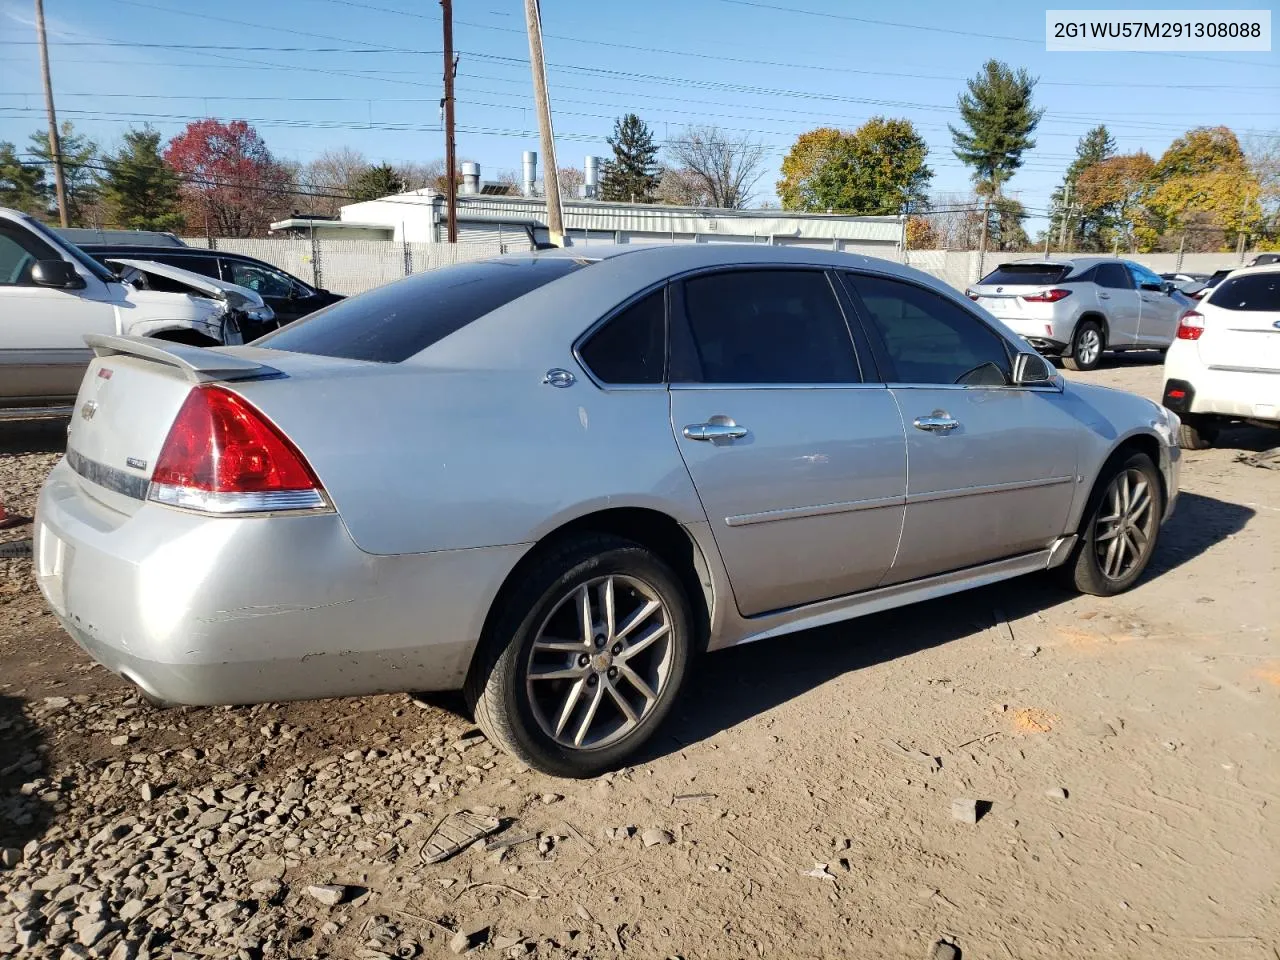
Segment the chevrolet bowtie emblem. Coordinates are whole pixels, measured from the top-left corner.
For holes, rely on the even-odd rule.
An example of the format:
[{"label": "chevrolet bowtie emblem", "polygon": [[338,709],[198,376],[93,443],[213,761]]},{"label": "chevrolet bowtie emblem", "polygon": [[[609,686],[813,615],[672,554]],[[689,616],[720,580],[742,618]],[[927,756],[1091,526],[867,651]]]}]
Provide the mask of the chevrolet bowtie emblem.
[{"label": "chevrolet bowtie emblem", "polygon": [[80,410],[81,417],[86,420],[91,420],[94,416],[98,408],[98,403],[94,400],[87,400],[82,406]]}]

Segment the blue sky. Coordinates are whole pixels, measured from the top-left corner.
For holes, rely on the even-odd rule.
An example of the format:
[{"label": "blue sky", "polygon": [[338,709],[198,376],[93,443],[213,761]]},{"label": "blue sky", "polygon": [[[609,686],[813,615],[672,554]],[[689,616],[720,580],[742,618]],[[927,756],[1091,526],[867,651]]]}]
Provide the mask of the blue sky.
[{"label": "blue sky", "polygon": [[[580,166],[586,153],[605,155],[614,116],[635,110],[664,141],[692,122],[711,122],[769,145],[768,170],[756,189],[755,201],[771,200],[781,158],[799,133],[820,125],[853,127],[875,114],[910,118],[929,143],[934,193],[967,192],[968,172],[951,153],[947,123],[956,121],[955,101],[964,81],[992,56],[1040,77],[1037,100],[1047,111],[1025,165],[1009,186],[1033,213],[1044,211],[1081,134],[1096,122],[1106,122],[1124,152],[1143,148],[1156,155],[1190,126],[1225,123],[1240,132],[1275,136],[1280,128],[1280,56],[1276,52],[1227,54],[1045,53],[1044,5],[976,0],[965,2],[853,3],[836,0],[650,0],[645,4],[543,0],[545,42],[560,164]],[[251,119],[277,156],[306,162],[329,148],[352,145],[376,161],[426,161],[443,155],[439,107],[441,67],[439,5],[429,0],[224,0],[216,5],[170,0],[45,0],[58,114],[110,148],[129,125],[148,121],[168,137],[197,116]],[[538,149],[521,0],[455,0],[455,45],[460,55],[458,91],[459,155],[481,163],[485,178],[518,167],[522,149]],[[28,134],[43,124],[43,106],[29,0],[0,0],[0,137],[25,147]]]}]

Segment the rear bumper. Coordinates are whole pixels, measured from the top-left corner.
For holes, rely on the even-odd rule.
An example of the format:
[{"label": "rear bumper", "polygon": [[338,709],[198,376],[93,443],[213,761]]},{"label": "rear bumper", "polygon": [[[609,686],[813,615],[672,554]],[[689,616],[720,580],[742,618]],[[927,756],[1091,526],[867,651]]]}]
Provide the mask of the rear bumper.
[{"label": "rear bumper", "polygon": [[1004,325],[1025,339],[1039,352],[1054,355],[1062,354],[1067,350],[1074,328],[1074,323],[1070,321],[1056,320],[1052,318],[1031,318],[1024,316],[1007,317],[995,314]]},{"label": "rear bumper", "polygon": [[[1244,419],[1268,421],[1280,421],[1280,373],[1260,371],[1226,371],[1202,368],[1193,374],[1184,371],[1181,377],[1167,379],[1162,400],[1166,407],[1181,415],[1212,415]],[[1179,391],[1183,391],[1184,397],[1172,396]]]},{"label": "rear bumper", "polygon": [[54,469],[39,497],[34,535],[35,569],[41,592],[67,631],[93,658],[161,701],[190,704],[230,704],[461,687],[490,604],[502,581],[526,548],[522,545],[397,556],[374,556],[358,550],[337,514],[249,518],[209,518],[146,502],[132,517],[116,513],[84,495],[64,460]]}]

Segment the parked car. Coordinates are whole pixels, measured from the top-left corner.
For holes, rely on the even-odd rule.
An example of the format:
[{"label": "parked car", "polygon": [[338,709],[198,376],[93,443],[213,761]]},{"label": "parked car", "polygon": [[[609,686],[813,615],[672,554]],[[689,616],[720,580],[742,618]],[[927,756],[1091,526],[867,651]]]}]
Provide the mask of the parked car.
[{"label": "parked car", "polygon": [[1221,426],[1233,419],[1266,426],[1280,426],[1280,263],[1232,271],[1207,297],[1182,316],[1176,339],[1165,358],[1163,404],[1181,418],[1180,440],[1183,448],[1200,449],[1213,445]]},{"label": "parked car", "polygon": [[39,495],[34,564],[43,594],[65,628],[96,659],[159,701],[209,705],[463,687],[486,734],[534,768],[561,775],[591,776],[628,758],[669,712],[697,654],[894,607],[1054,567],[1080,590],[1105,597],[1131,587],[1147,565],[1178,490],[1177,417],[1146,398],[1064,379],[1014,333],[941,282],[905,266],[863,257],[780,246],[704,245],[596,247],[514,255],[422,273],[354,297],[246,346],[212,351],[121,337],[92,337],[98,355],[84,381],[64,456]]},{"label": "parked car", "polygon": [[246,332],[256,335],[263,324],[273,324],[270,308],[252,291],[170,267],[141,260],[121,261],[121,277],[33,218],[19,212],[0,208],[0,420],[66,414],[93,353],[83,340],[85,334],[136,334],[201,346],[240,342]]},{"label": "parked car", "polygon": [[1269,252],[1256,255],[1250,262],[1248,266],[1260,266],[1280,263],[1280,252]]},{"label": "parked car", "polygon": [[1134,262],[1111,258],[1081,257],[1066,259],[1042,259],[1005,262],[965,292],[1045,355],[1060,357],[1071,370],[1093,370],[1106,350],[1165,349],[1173,341],[1180,313],[1186,308],[1186,300],[1153,272]]},{"label": "parked car", "polygon": [[1197,291],[1203,288],[1210,275],[1205,273],[1170,272],[1160,274],[1161,278],[1187,296],[1191,296]]},{"label": "parked car", "polygon": [[1202,287],[1190,294],[1192,300],[1200,300],[1207,296],[1216,286],[1236,269],[1236,267],[1231,267],[1218,270],[1211,274]]},{"label": "parked car", "polygon": [[278,325],[284,325],[344,298],[340,295],[312,287],[293,276],[265,262],[246,255],[186,246],[137,246],[122,244],[89,243],[81,245],[85,252],[101,262],[120,257],[152,260],[253,290],[272,308]]}]

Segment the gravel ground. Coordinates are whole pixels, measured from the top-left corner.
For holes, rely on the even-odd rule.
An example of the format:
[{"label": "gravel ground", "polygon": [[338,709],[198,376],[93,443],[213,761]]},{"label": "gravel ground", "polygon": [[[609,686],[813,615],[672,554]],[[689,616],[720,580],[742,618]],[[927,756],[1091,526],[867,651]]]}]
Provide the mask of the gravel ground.
[{"label": "gravel ground", "polygon": [[[589,782],[558,781],[526,770],[488,744],[448,699],[430,703],[400,696],[243,708],[154,710],[81,654],[42,606],[27,560],[0,560],[0,954],[39,957],[506,957],[919,957],[943,939],[970,957],[1158,956],[1274,959],[1280,955],[1280,757],[1280,599],[1280,473],[1236,460],[1274,443],[1276,434],[1239,429],[1220,448],[1186,456],[1183,497],[1149,573],[1135,591],[1108,601],[1069,595],[1037,577],[707,657],[676,713],[635,767]],[[9,512],[30,514],[38,485],[61,451],[62,426],[0,427],[0,494]],[[424,863],[422,846],[443,816],[464,809],[499,819],[499,833],[440,864]],[[1161,368],[1139,358],[1078,376],[1155,396]]]}]

